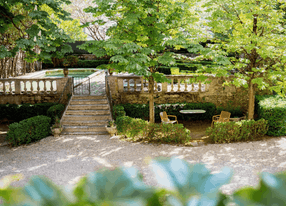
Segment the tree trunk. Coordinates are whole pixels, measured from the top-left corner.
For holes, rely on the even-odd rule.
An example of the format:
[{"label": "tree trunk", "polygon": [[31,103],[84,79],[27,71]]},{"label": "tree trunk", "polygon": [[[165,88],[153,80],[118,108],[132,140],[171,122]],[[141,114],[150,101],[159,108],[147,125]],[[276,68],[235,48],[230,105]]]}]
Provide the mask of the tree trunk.
[{"label": "tree trunk", "polygon": [[248,94],[249,98],[248,113],[248,118],[249,120],[254,119],[254,115],[255,99],[255,87],[253,83],[252,83],[250,79]]},{"label": "tree trunk", "polygon": [[154,79],[151,75],[148,79],[149,83],[149,122],[154,123],[155,123],[155,118],[154,103]]}]

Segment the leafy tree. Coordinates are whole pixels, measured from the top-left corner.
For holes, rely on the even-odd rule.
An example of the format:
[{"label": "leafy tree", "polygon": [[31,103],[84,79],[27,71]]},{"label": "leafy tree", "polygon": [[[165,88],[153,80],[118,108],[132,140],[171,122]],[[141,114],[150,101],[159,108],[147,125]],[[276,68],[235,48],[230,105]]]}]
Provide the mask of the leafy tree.
[{"label": "leafy tree", "polygon": [[215,73],[218,76],[227,76],[234,72],[235,78],[229,82],[237,86],[241,86],[248,87],[249,106],[248,111],[248,118],[253,120],[254,114],[254,107],[255,95],[258,90],[268,89],[280,92],[286,74],[284,66],[286,61],[285,55],[286,47],[285,42],[286,38],[283,27],[285,20],[283,18],[285,5],[282,1],[276,0],[234,0],[230,1],[218,0],[208,0],[205,5],[206,11],[210,13],[206,25],[213,32],[212,44],[207,45],[209,49],[197,48],[204,56],[212,59],[220,64],[220,67],[204,68],[204,71]]},{"label": "leafy tree", "polygon": [[[55,1],[45,0],[36,0],[32,1],[20,0],[0,0],[0,32],[3,38],[2,41],[6,41],[11,43],[0,46],[0,59],[8,57],[14,57],[18,51],[24,51],[26,55],[25,61],[29,62],[33,62],[37,60],[41,60],[50,58],[53,56],[62,56],[67,52],[71,51],[71,47],[63,44],[70,40],[70,38],[55,24],[51,21],[47,12],[42,10],[41,7],[45,5],[52,9],[55,12],[59,14],[57,18],[64,20],[68,19],[69,14],[59,6],[64,3],[68,4],[69,0],[59,0]],[[9,34],[16,34],[16,38]],[[57,46],[61,49],[56,50]]]},{"label": "leafy tree", "polygon": [[107,38],[106,33],[107,29],[112,25],[112,22],[110,21],[104,25],[103,25],[96,23],[92,23],[97,20],[103,19],[108,22],[108,19],[102,15],[100,16],[95,17],[90,13],[88,13],[84,12],[84,9],[89,6],[96,7],[96,4],[92,1],[94,0],[71,0],[71,4],[67,5],[63,7],[66,11],[71,13],[71,17],[74,19],[78,19],[79,20],[81,25],[85,25],[86,33],[88,36],[95,40],[103,40]]},{"label": "leafy tree", "polygon": [[106,1],[96,0],[97,7],[88,7],[85,11],[93,13],[94,17],[104,15],[108,18],[108,22],[104,20],[98,20],[94,22],[103,25],[111,21],[116,23],[107,30],[107,34],[110,38],[106,40],[88,42],[80,47],[92,53],[98,57],[107,56],[111,57],[109,65],[104,66],[108,69],[112,68],[119,72],[127,72],[142,75],[149,80],[149,112],[150,122],[154,122],[154,81],[168,81],[164,75],[157,72],[158,68],[163,65],[171,66],[176,64],[175,58],[173,53],[173,49],[185,48],[190,44],[195,42],[195,36],[199,33],[193,28],[199,18],[195,9],[196,1],[188,0],[176,0],[178,1],[168,0],[110,0]]},{"label": "leafy tree", "polygon": [[88,35],[84,33],[82,27],[81,29],[80,19],[76,19],[64,20],[59,19],[58,15],[49,7],[45,5],[43,5],[42,8],[42,10],[46,11],[49,15],[53,23],[57,24],[59,28],[63,29],[66,34],[72,39],[76,41],[82,41],[86,40],[87,36]]}]

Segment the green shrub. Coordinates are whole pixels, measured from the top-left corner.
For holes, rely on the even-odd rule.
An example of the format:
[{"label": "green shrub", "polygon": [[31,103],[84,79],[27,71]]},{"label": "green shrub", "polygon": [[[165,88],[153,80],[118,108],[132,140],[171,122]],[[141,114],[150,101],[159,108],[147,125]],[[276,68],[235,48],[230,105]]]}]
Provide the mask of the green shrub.
[{"label": "green shrub", "polygon": [[50,132],[50,126],[51,118],[50,118],[46,116],[36,116],[25,120],[21,121],[18,123],[13,123],[9,125],[9,129],[7,133],[6,140],[13,146],[17,146],[19,145],[26,144],[39,140],[48,136]]},{"label": "green shrub", "polygon": [[220,122],[215,123],[213,128],[209,127],[206,131],[206,133],[209,137],[212,142],[215,143],[226,143],[238,141],[253,140],[259,138],[263,136],[267,133],[268,127],[268,125],[267,120],[261,119],[257,121],[253,120],[244,120],[237,122],[232,122],[218,123]]},{"label": "green shrub", "polygon": [[231,113],[231,118],[236,117],[241,117],[243,116],[243,112],[242,111],[241,106],[236,106],[236,107],[231,104],[231,102],[228,102],[227,106],[226,107],[222,107],[220,106],[216,108],[216,110],[215,114],[217,114],[217,115],[221,113],[221,111],[227,111]]},{"label": "green shrub", "polygon": [[286,135],[286,99],[281,97],[278,95],[272,96],[269,95],[265,96],[256,96],[256,110],[258,117],[258,119],[263,118],[267,120],[268,120],[269,128],[267,134],[268,135],[277,136],[281,136]]},{"label": "green shrub", "polygon": [[113,119],[115,119],[116,121],[117,117],[119,117],[127,115],[126,114],[124,110],[124,107],[121,105],[116,105],[114,106],[113,107],[113,112],[112,110],[113,114]]},{"label": "green shrub", "polygon": [[117,117],[116,122],[118,134],[123,135],[129,138],[138,139],[143,139],[149,141],[153,141],[171,143],[169,142],[178,143],[185,143],[189,142],[191,138],[190,135],[190,131],[181,124],[162,124],[150,123],[141,119],[137,119],[127,116]]},{"label": "green shrub", "polygon": [[14,120],[15,122],[19,122],[25,119],[27,119],[34,116],[43,115],[47,115],[47,110],[52,106],[58,104],[56,103],[39,103],[35,104],[25,103],[20,105],[12,104],[1,104],[0,107],[0,119],[6,118],[10,120]]},{"label": "green shrub", "polygon": [[138,119],[132,118],[128,116],[121,116],[116,119],[116,123],[118,132],[118,134],[122,134],[129,138],[141,137],[143,138],[147,136],[148,136],[148,122],[141,119]]},{"label": "green shrub", "polygon": [[[109,60],[107,59],[101,59],[97,60],[79,60],[75,63],[77,64],[69,65],[68,68],[95,68],[103,64],[108,64]],[[51,61],[49,62],[43,63],[43,68],[47,69],[48,68],[54,68],[54,66],[52,62]],[[64,68],[64,67],[61,62],[61,64],[56,66],[56,68]]]},{"label": "green shrub", "polygon": [[51,107],[47,110],[47,116],[51,118],[51,124],[54,124],[55,123],[55,119],[56,117],[61,118],[63,112],[65,108],[66,107],[62,104],[59,104],[55,105]]},{"label": "green shrub", "polygon": [[150,186],[144,183],[143,176],[135,167],[123,167],[110,170],[105,169],[93,172],[82,178],[72,190],[68,190],[55,184],[47,178],[42,176],[34,176],[30,180],[24,187],[12,187],[8,185],[20,178],[19,175],[9,176],[2,180],[7,187],[1,188],[0,195],[3,199],[5,205],[17,206],[20,205],[35,205],[39,206],[50,205],[60,206],[93,205],[143,205],[152,206],[175,205],[190,205],[199,206],[210,205],[214,206],[241,205],[285,205],[286,199],[286,173],[273,174],[266,172],[261,173],[259,186],[254,188],[250,187],[242,188],[229,195],[223,194],[220,189],[224,185],[230,182],[232,175],[232,170],[229,168],[225,168],[220,172],[213,173],[202,164],[196,164],[192,165],[186,161],[181,159],[172,157],[173,158],[157,158],[152,160],[150,165],[153,176],[159,187]]}]

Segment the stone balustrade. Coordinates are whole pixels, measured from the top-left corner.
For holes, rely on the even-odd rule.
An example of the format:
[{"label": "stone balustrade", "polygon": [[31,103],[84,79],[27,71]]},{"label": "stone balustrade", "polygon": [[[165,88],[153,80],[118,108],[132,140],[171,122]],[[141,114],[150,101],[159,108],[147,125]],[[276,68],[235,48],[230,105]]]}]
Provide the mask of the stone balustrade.
[{"label": "stone balustrade", "polygon": [[68,79],[69,78],[63,78],[52,77],[48,78],[16,78],[0,79],[0,104],[12,103],[19,104],[23,103],[42,102],[53,102],[57,101],[62,93]]},{"label": "stone balustrade", "polygon": [[[224,77],[215,77],[210,75],[206,76],[206,82],[197,81],[196,76],[188,75],[165,75],[170,81],[168,84],[167,82],[161,83],[155,82],[154,86],[155,96],[154,103],[161,104],[166,103],[189,102],[189,103],[196,102],[209,102],[213,103],[217,106],[226,106],[230,104],[234,106],[241,106],[243,110],[247,110],[248,100],[247,89],[233,86],[224,86],[223,82],[228,79]],[[148,81],[140,76],[131,76],[114,75],[108,76],[109,80],[112,99],[114,104],[127,103],[148,103],[149,99],[148,86]],[[233,76],[228,78],[234,78]]]},{"label": "stone balustrade", "polygon": [[[204,84],[200,81],[196,81],[196,77],[191,75],[187,76],[171,75],[166,75],[167,78],[170,79],[170,83],[166,82],[161,83],[155,82],[154,87],[155,94],[157,92],[165,92],[163,93],[170,92],[204,92],[208,91],[208,84]],[[128,92],[148,92],[148,81],[142,77],[140,76],[111,76],[116,78],[115,82],[114,80],[115,86],[115,93]]]}]

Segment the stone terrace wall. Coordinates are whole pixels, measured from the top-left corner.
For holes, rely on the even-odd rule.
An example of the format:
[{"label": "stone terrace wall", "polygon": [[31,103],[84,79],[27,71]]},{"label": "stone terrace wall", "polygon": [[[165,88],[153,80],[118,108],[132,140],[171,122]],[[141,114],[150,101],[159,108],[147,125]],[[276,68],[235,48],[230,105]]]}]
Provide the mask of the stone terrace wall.
[{"label": "stone terrace wall", "polygon": [[[7,104],[5,103],[14,104],[33,103],[53,102],[57,102],[60,98],[64,88],[69,78],[42,78],[24,79],[11,78],[7,79],[0,79],[0,104]],[[68,88],[71,92],[73,91],[69,88]]]},{"label": "stone terrace wall", "polygon": [[[213,103],[217,106],[223,106],[225,107],[229,104],[242,107],[243,111],[246,111],[248,107],[248,96],[247,89],[233,86],[221,86],[226,79],[227,78],[209,77],[207,78],[212,82],[209,84],[205,84],[198,82],[186,83],[186,80],[194,79],[194,76],[167,75],[167,78],[171,79],[172,83],[161,83],[155,84],[155,96],[154,100],[156,104],[185,102],[191,103],[204,102],[209,102]],[[109,78],[111,94],[114,104],[127,103],[148,103],[148,95],[147,82],[138,76],[123,76],[116,75],[107,77]]]}]

